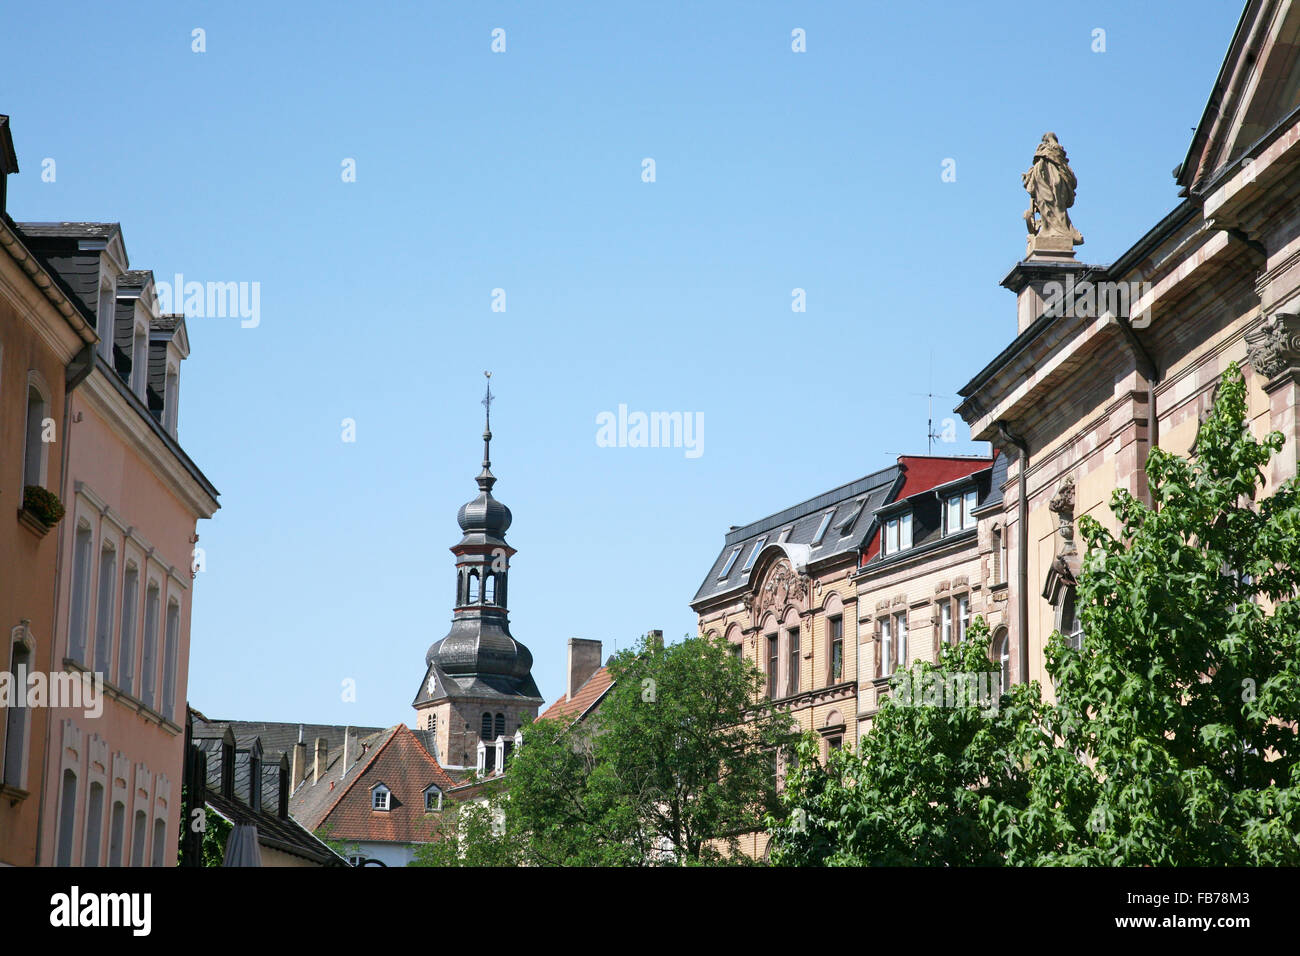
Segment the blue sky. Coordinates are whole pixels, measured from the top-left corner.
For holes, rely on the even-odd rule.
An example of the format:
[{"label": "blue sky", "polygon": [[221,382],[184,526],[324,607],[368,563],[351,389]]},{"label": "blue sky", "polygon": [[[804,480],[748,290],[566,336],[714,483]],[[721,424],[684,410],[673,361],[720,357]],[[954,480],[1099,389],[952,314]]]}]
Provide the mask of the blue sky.
[{"label": "blue sky", "polygon": [[[609,653],[655,627],[674,640],[696,627],[689,602],[732,525],[748,522],[926,448],[926,391],[935,391],[936,420],[952,414],[956,391],[1014,336],[1014,299],[997,283],[1024,251],[1022,173],[1043,131],[1055,130],[1080,181],[1072,218],[1085,237],[1080,260],[1111,262],[1179,201],[1170,171],[1182,160],[1242,8],[1229,0],[1101,0],[1026,7],[1022,2],[780,3],[747,1],[684,6],[603,3],[23,4],[2,15],[0,112],[10,114],[22,173],[10,180],[9,212],[18,220],[119,220],[133,267],[201,281],[260,282],[260,324],[244,329],[237,318],[193,318],[181,383],[180,440],[221,492],[222,511],[198,528],[209,564],[195,583],[189,701],[212,717],[383,725],[409,723],[427,647],[448,630],[457,508],[473,496],[481,449],[483,369],[493,370],[496,495],[512,508],[511,630],[535,655],[534,675],[548,701],[562,693],[567,638],[600,638]],[[619,407],[703,415],[703,451],[597,447],[596,415]],[[983,452],[960,421],[951,453]],[[791,312],[792,289],[806,289],[807,312]],[[806,30],[806,53],[791,52],[792,29]],[[343,418],[356,420],[356,442],[341,441]],[[493,28],[505,29],[505,53],[491,52]],[[492,312],[492,289],[505,289],[506,312]],[[356,702],[342,701],[341,681],[356,680]],[[43,159],[55,159],[56,181],[41,182]],[[193,29],[205,30],[206,53],[192,52]],[[655,160],[655,183],[642,182],[642,159]],[[1092,52],[1094,29],[1105,30],[1105,53]],[[342,182],[342,162],[352,158],[357,181]],[[955,159],[956,181],[941,180],[944,160]]]}]

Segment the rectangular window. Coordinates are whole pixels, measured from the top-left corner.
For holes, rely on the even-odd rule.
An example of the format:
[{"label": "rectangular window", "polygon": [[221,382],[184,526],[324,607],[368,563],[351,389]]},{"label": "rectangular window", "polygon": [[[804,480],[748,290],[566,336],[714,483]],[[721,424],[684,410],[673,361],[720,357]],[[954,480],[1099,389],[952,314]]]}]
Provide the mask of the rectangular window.
[{"label": "rectangular window", "polygon": [[953,644],[952,623],[952,606],[950,601],[945,600],[941,603],[940,610],[940,618],[941,640],[944,645]]},{"label": "rectangular window", "polygon": [[798,694],[800,687],[800,632],[798,627],[789,630],[787,635],[788,639],[789,662],[788,673],[788,695]]},{"label": "rectangular window", "polygon": [[843,678],[843,617],[836,616],[829,619],[829,683],[834,684],[839,683]]},{"label": "rectangular window", "polygon": [[157,683],[157,656],[159,601],[159,589],[155,584],[147,587],[142,650],[141,701],[150,708],[154,708]]},{"label": "rectangular window", "polygon": [[170,719],[174,719],[174,703],[176,679],[180,608],[176,603],[172,602],[168,604],[163,657],[163,674],[162,715]]},{"label": "rectangular window", "polygon": [[905,668],[908,663],[908,627],[907,612],[903,611],[894,615],[894,657],[891,663],[890,673],[900,668]]},{"label": "rectangular window", "polygon": [[974,489],[961,494],[948,497],[945,502],[944,513],[944,534],[948,535],[963,530],[967,530],[976,527],[976,520],[973,513],[977,503],[977,493]]},{"label": "rectangular window", "polygon": [[827,512],[823,515],[810,545],[816,546],[821,544],[835,512],[833,510]]},{"label": "rectangular window", "polygon": [[730,649],[733,656],[737,661],[743,661],[743,647],[741,643],[732,643]]},{"label": "rectangular window", "polygon": [[863,509],[865,503],[865,499],[858,499],[852,508],[838,527],[839,534],[842,536],[848,535],[853,529],[859,516]]},{"label": "rectangular window", "polygon": [[134,566],[128,566],[124,577],[122,610],[117,683],[120,688],[128,693],[134,693],[135,647],[138,592],[138,571]]},{"label": "rectangular window", "polygon": [[111,672],[111,649],[114,595],[116,584],[116,553],[112,548],[104,547],[101,552],[101,558],[99,570],[99,590],[95,623],[96,634],[93,667],[107,677]]},{"label": "rectangular window", "polygon": [[882,539],[882,555],[889,555],[912,548],[912,516],[910,512],[906,512],[893,518],[887,520],[884,535]]},{"label": "rectangular window", "polygon": [[73,564],[68,657],[84,665],[86,660],[87,635],[90,585],[92,532],[89,527],[78,526],[75,533]]},{"label": "rectangular window", "polygon": [[758,539],[748,557],[742,571],[747,573],[751,570],[759,553],[765,545],[768,539],[765,536]]},{"label": "rectangular window", "polygon": [[879,671],[881,677],[888,677],[893,671],[892,619],[887,616],[880,620],[880,652]]},{"label": "rectangular window", "polygon": [[969,595],[962,595],[956,599],[958,611],[958,624],[957,638],[960,642],[965,639],[970,617],[969,610]]},{"label": "rectangular window", "polygon": [[389,809],[389,791],[381,787],[377,787],[372,793],[372,809],[377,810],[385,811]]},{"label": "rectangular window", "polygon": [[742,550],[742,546],[736,546],[729,556],[721,572],[718,577],[718,580],[725,579],[729,574],[736,561],[738,556]]},{"label": "rectangular window", "polygon": [[779,661],[778,646],[778,638],[776,634],[770,634],[768,638],[768,693],[769,699],[777,699],[777,678]]}]

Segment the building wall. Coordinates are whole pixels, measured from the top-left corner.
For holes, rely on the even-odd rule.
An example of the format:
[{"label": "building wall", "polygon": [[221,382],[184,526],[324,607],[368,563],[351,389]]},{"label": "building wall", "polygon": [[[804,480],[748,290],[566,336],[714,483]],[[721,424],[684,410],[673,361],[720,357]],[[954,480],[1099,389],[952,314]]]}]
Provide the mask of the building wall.
[{"label": "building wall", "polygon": [[878,711],[881,698],[888,693],[888,675],[882,660],[881,622],[886,616],[893,617],[906,611],[908,623],[907,662],[919,659],[937,664],[939,656],[942,603],[947,602],[952,610],[951,641],[959,637],[960,617],[955,599],[965,595],[969,601],[968,625],[979,615],[990,623],[990,632],[1002,624],[1002,604],[992,600],[987,574],[988,561],[981,551],[980,531],[959,543],[857,577],[859,628],[858,715],[864,722],[859,732],[865,732],[870,718]]},{"label": "building wall", "polygon": [[[47,416],[55,422],[54,442],[46,447],[45,488],[62,494],[65,411],[65,368],[83,342],[69,324],[31,283],[28,277],[6,252],[0,251],[0,564],[4,579],[0,591],[0,634],[3,638],[0,671],[11,671],[14,636],[23,635],[32,643],[29,668],[47,675],[53,670],[54,600],[60,527],[41,536],[17,518],[23,499],[28,378],[35,377],[48,400]],[[35,864],[40,796],[45,783],[45,742],[50,719],[48,707],[26,710],[26,760],[20,785],[0,794],[0,864],[29,865]],[[0,707],[0,768],[2,764],[12,710]]]},{"label": "building wall", "polygon": [[[175,865],[181,810],[180,794],[193,587],[191,564],[198,513],[172,481],[159,474],[144,452],[145,444],[161,445],[156,436],[127,432],[116,418],[135,414],[105,377],[112,373],[98,367],[74,398],[67,485],[67,531],[61,543],[64,572],[58,592],[55,661],[59,669],[96,674],[104,686],[102,715],[96,718],[83,708],[54,710],[56,736],[45,770],[52,780],[64,780],[69,770],[77,777],[71,864],[106,863],[110,856],[115,795],[124,795],[128,833],[141,810],[147,820],[143,864]],[[89,531],[90,555],[85,584],[85,648],[81,663],[75,663],[71,635],[77,589],[77,528]],[[47,787],[42,822],[41,864],[56,864],[66,808],[60,787]],[[137,567],[129,682],[121,664],[127,563]],[[145,691],[145,640],[151,585],[157,588],[151,695]],[[176,647],[170,708],[163,701],[169,614],[175,603]],[[96,829],[89,820],[90,786],[99,781],[106,787],[95,850],[90,847]],[[97,648],[103,583],[111,593],[106,660]],[[104,578],[101,557],[107,543],[115,555],[111,578]],[[96,748],[112,760],[95,760]]]},{"label": "building wall", "polygon": [[[752,600],[737,600],[704,607],[699,617],[700,634],[718,634],[741,648],[744,658],[755,663],[764,674],[768,673],[767,636],[775,633],[779,641],[776,706],[790,714],[801,731],[812,731],[822,735],[824,754],[834,739],[851,744],[857,737],[856,685],[858,640],[855,586],[850,578],[855,554],[826,567],[815,570],[791,589],[777,582],[797,582],[800,578],[785,557],[761,559],[751,578],[757,583]],[[839,681],[831,683],[829,651],[830,619],[839,616],[843,623],[843,666]],[[799,631],[799,667],[797,690],[790,687],[789,631]]]}]

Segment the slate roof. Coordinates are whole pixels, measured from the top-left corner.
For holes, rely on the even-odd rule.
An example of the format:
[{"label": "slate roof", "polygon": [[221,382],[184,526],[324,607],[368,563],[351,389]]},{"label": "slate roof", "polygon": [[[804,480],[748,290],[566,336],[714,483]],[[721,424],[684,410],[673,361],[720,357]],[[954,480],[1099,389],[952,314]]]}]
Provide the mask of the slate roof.
[{"label": "slate roof", "polygon": [[395,727],[359,739],[361,754],[347,768],[343,768],[341,748],[336,755],[333,750],[326,770],[314,783],[310,756],[304,780],[291,795],[290,804],[291,812],[311,830],[316,830],[349,784],[361,774],[377,752],[396,731]]},{"label": "slate roof", "polygon": [[355,737],[365,738],[385,730],[377,727],[352,727],[285,722],[235,721],[194,717],[194,737],[219,737],[228,726],[238,738],[256,736],[261,739],[265,758],[268,762],[278,759],[280,753],[288,753],[292,760],[292,750],[298,739],[300,727],[303,732],[303,738],[308,750],[308,761],[312,759],[316,738],[325,737],[330,758],[341,757],[344,732],[350,729]]},{"label": "slate roof", "polygon": [[[691,603],[692,607],[741,588],[749,583],[750,572],[744,570],[756,543],[765,536],[767,545],[776,543],[782,532],[789,525],[790,532],[784,544],[809,546],[809,562],[818,562],[860,549],[874,529],[873,514],[876,508],[891,500],[901,483],[904,470],[895,464],[726,533],[723,549],[716,558]],[[834,513],[819,545],[811,544],[827,511]],[[737,545],[742,549],[725,578],[718,578]],[[843,525],[856,511],[856,519],[844,530]]]},{"label": "slate roof", "polygon": [[566,720],[571,723],[580,721],[596,707],[616,682],[610,673],[608,663],[595,671],[581,686],[571,699],[566,695],[561,697],[543,712],[538,719]]},{"label": "slate roof", "polygon": [[251,735],[236,736],[236,744],[233,798],[224,796],[221,785],[222,762],[221,757],[222,741],[220,737],[194,737],[193,745],[207,753],[205,803],[233,824],[251,824],[256,826],[260,844],[327,866],[343,866],[346,862],[291,816],[279,818],[279,757],[270,762],[265,760],[257,784],[261,795],[260,810],[253,810],[251,798],[251,757],[258,737]]},{"label": "slate roof", "polygon": [[84,222],[23,222],[17,224],[22,232],[30,236],[49,237],[97,238],[108,238],[120,230],[120,223]]}]

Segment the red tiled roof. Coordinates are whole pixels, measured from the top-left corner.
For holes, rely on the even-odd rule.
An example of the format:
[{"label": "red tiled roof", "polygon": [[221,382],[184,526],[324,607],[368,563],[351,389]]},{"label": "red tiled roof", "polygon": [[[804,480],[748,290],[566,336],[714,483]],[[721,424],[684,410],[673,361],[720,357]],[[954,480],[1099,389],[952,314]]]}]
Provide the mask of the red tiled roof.
[{"label": "red tiled roof", "polygon": [[[423,794],[430,784],[436,784],[444,793],[458,786],[405,725],[401,724],[374,753],[368,764],[357,773],[322,819],[321,826],[328,828],[329,839],[406,843],[424,843],[430,840],[434,824],[434,815],[425,813]],[[389,811],[372,810],[371,790],[382,782],[391,792]]]},{"label": "red tiled roof", "polygon": [[606,665],[602,666],[581,686],[571,699],[566,696],[560,698],[544,711],[538,719],[566,719],[571,722],[579,721],[591,708],[595,706],[615,682]]},{"label": "red tiled roof", "polygon": [[[904,481],[901,488],[892,500],[896,502],[990,467],[993,458],[973,457],[916,456],[904,455],[897,460],[903,468]],[[878,554],[880,549],[880,529],[877,529],[860,559],[860,564],[864,565]]]}]

